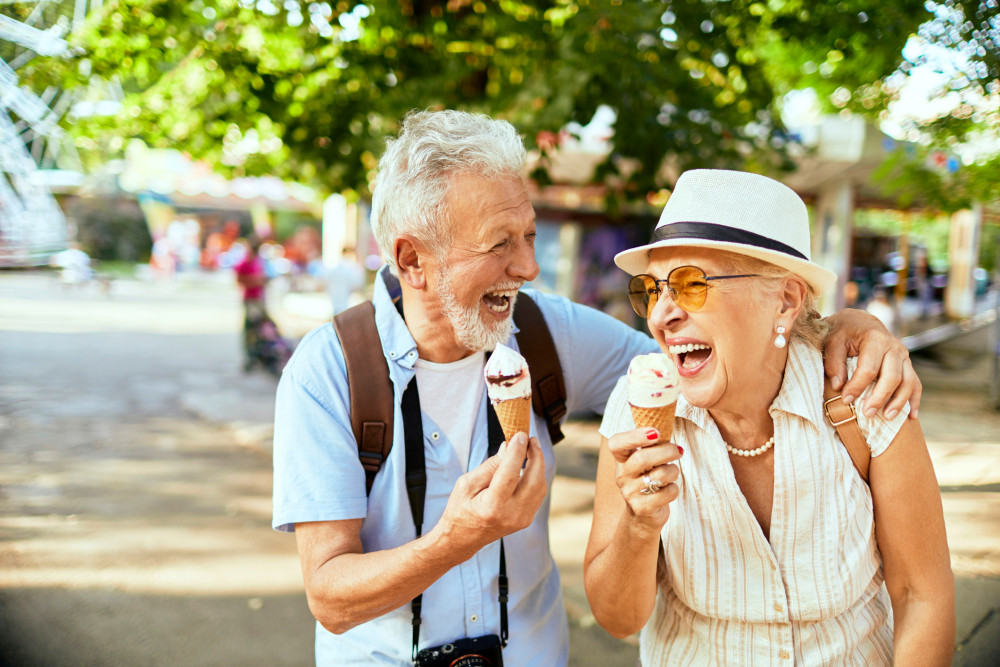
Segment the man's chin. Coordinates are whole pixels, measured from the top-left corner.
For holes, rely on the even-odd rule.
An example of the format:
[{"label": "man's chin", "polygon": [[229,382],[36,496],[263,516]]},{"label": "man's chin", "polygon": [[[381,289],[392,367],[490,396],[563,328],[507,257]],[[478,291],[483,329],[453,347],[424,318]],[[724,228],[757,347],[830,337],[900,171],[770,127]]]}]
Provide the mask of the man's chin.
[{"label": "man's chin", "polygon": [[513,332],[513,320],[509,317],[500,322],[487,322],[480,320],[478,326],[464,327],[460,330],[458,335],[460,343],[469,350],[487,352],[495,349],[497,345],[502,344],[509,340]]}]

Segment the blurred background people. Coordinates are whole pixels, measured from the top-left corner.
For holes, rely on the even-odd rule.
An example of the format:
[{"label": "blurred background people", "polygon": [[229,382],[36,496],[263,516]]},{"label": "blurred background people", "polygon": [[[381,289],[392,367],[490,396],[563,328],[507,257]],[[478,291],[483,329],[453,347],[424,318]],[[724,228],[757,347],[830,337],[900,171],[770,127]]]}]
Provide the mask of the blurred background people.
[{"label": "blurred background people", "polygon": [[337,262],[327,268],[325,276],[326,289],[334,315],[344,310],[354,303],[352,298],[364,285],[365,280],[364,270],[358,262],[355,250],[351,248],[346,248]]}]

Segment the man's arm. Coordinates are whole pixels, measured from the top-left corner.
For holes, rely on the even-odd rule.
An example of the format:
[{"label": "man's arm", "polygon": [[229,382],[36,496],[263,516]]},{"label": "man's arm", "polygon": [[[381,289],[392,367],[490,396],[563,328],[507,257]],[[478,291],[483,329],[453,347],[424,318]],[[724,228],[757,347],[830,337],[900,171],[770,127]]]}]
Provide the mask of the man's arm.
[{"label": "man's arm", "polygon": [[296,524],[297,543],[310,611],[328,631],[339,634],[408,603],[450,569],[472,557],[478,550],[500,538],[529,526],[547,493],[544,458],[537,439],[517,434],[497,455],[460,478],[453,489],[441,519],[427,534],[397,548],[364,554],[360,538],[361,519]]},{"label": "man's arm", "polygon": [[[851,404],[871,383],[875,382],[874,390],[861,408],[869,417],[884,408],[886,419],[892,419],[909,400],[911,408],[909,418],[916,419],[922,391],[922,385],[914,370],[906,347],[875,317],[861,310],[846,308],[826,318],[832,329],[825,342],[824,357],[825,371],[834,389],[841,390],[846,403]],[[847,383],[846,359],[850,356],[858,356],[857,370]]]}]

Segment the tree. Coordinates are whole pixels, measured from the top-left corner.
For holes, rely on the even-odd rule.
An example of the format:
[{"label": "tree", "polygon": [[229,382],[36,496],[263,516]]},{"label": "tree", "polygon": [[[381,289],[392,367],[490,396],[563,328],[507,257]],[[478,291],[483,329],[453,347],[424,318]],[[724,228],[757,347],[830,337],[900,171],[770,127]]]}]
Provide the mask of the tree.
[{"label": "tree", "polygon": [[[496,0],[372,0],[368,3],[255,0],[120,0],[109,3],[70,38],[85,54],[33,72],[35,83],[84,88],[92,76],[120,80],[127,94],[120,114],[111,118],[80,118],[73,129],[85,145],[96,136],[140,137],[152,146],[175,147],[235,172],[296,178],[329,189],[367,191],[386,136],[395,133],[398,121],[410,108],[447,107],[485,112],[508,119],[524,133],[529,146],[550,150],[549,138],[571,122],[586,125],[600,105],[610,105],[617,113],[611,152],[595,179],[614,184],[619,195],[639,199],[670,184],[664,161],[677,168],[738,166],[762,171],[791,167],[782,149],[788,140],[775,105],[779,95],[797,86],[814,85],[824,96],[835,90],[864,91],[890,75],[902,61],[902,45],[928,16],[921,0],[894,0],[871,11],[863,1],[655,0]],[[885,100],[871,94],[866,111],[877,112]],[[545,160],[536,176],[545,182]]]},{"label": "tree", "polygon": [[914,50],[900,68],[901,81],[921,67],[935,72],[943,82],[934,97],[948,101],[941,113],[926,119],[912,120],[903,129],[921,145],[917,150],[899,150],[882,168],[887,186],[902,191],[904,204],[919,200],[926,205],[948,212],[967,207],[973,202],[1000,204],[1000,124],[1000,4],[995,0],[946,0],[927,4],[935,19],[922,25],[915,39],[924,46]]}]

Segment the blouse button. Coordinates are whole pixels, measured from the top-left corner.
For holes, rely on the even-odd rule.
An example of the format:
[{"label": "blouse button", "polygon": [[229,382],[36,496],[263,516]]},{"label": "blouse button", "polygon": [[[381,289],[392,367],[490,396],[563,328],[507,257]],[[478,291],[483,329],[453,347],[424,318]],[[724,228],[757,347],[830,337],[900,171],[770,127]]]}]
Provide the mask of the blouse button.
[{"label": "blouse button", "polygon": [[470,616],[470,621],[472,622],[476,622],[478,619],[478,615],[474,614]]},{"label": "blouse button", "polygon": [[391,351],[389,354],[390,358],[396,358],[397,354],[395,351]]},{"label": "blouse button", "polygon": [[433,432],[431,436],[433,440],[438,440],[440,437],[440,433],[438,432]]},{"label": "blouse button", "polygon": [[774,610],[779,613],[783,613],[783,606],[779,603],[775,603],[774,606]]},{"label": "blouse button", "polygon": [[784,660],[786,660],[790,658],[790,654],[786,651],[785,652],[784,650],[779,653],[779,657]]}]

